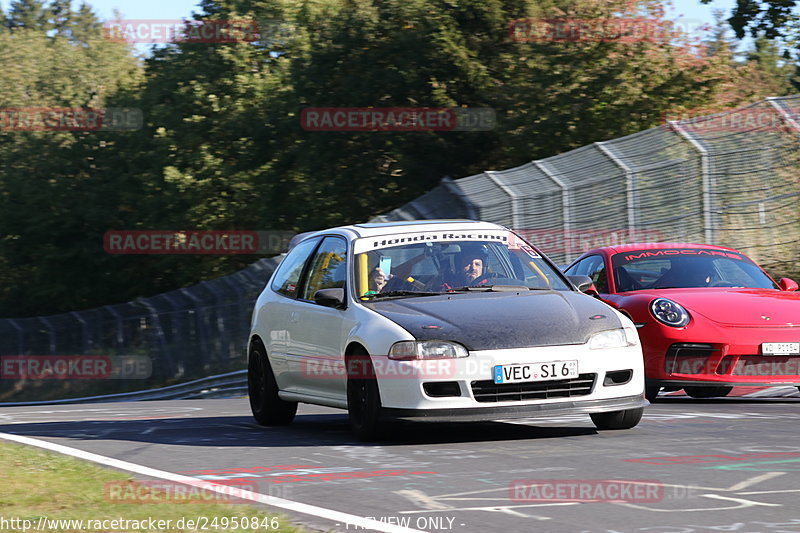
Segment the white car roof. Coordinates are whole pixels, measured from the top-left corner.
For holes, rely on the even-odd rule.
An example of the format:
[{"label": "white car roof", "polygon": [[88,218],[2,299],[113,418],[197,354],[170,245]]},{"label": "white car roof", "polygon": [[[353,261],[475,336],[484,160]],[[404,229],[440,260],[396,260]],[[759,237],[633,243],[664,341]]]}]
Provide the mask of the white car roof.
[{"label": "white car roof", "polygon": [[353,232],[358,238],[396,234],[411,233],[425,231],[464,231],[487,230],[505,230],[505,227],[495,224],[481,221],[452,219],[454,220],[420,220],[358,224],[336,228]]}]

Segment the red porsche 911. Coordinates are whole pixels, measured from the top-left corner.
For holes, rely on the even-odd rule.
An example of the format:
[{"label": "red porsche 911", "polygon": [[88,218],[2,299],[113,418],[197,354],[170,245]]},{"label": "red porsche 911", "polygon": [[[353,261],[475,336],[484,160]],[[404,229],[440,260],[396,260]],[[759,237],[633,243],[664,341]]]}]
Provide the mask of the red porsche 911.
[{"label": "red porsche 911", "polygon": [[586,275],[592,279],[599,298],[630,317],[636,325],[643,346],[646,380],[646,397],[652,401],[663,387],[673,390],[683,389],[690,397],[699,398],[725,396],[737,385],[800,385],[800,293],[796,282],[785,277],[777,283],[749,258],[733,249],[708,245],[665,243],[649,243],[597,248],[582,255],[564,270],[569,275]]}]

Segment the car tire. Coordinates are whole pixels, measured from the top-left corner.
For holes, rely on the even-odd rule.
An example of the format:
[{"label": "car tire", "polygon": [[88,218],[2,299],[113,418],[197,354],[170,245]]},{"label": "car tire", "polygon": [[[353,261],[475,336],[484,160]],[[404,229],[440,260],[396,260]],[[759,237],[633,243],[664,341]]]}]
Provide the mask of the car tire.
[{"label": "car tire", "polygon": [[648,401],[652,403],[656,400],[661,388],[660,386],[645,386],[645,397]]},{"label": "car tire", "polygon": [[259,342],[254,342],[251,346],[248,364],[248,391],[251,410],[254,417],[260,425],[269,426],[287,425],[292,422],[296,414],[298,403],[281,400],[278,394],[278,387],[264,346]]},{"label": "car tire", "polygon": [[690,397],[698,399],[704,399],[718,397],[723,397],[730,393],[734,388],[731,386],[688,386],[684,388],[684,392]]},{"label": "car tire", "polygon": [[369,355],[362,351],[346,357],[347,377],[347,396],[348,412],[351,428],[357,439],[361,441],[373,441],[379,439],[382,433],[381,412],[381,400],[374,368]]},{"label": "car tire", "polygon": [[600,413],[592,413],[590,416],[597,429],[604,430],[616,430],[629,429],[634,427],[640,422],[645,408],[627,409],[626,410]]}]

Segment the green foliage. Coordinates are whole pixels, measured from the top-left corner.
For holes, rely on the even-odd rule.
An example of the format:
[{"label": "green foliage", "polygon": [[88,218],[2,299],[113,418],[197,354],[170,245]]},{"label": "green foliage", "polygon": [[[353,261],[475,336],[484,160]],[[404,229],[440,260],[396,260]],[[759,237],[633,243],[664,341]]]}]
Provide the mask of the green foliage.
[{"label": "green foliage", "polygon": [[[123,301],[188,285],[232,271],[255,259],[251,256],[111,256],[102,251],[102,236],[108,229],[288,229],[299,231],[361,221],[405,203],[434,187],[443,176],[460,177],[488,169],[504,168],[658,125],[665,112],[703,107],[733,106],[788,92],[787,76],[765,48],[741,65],[729,47],[698,44],[671,32],[644,41],[518,42],[508,36],[511,20],[529,17],[595,19],[642,16],[665,23],[659,2],[616,0],[533,1],[513,0],[204,0],[200,6],[206,18],[257,20],[263,32],[254,43],[175,43],[156,50],[142,65],[127,45],[103,40],[98,20],[85,3],[75,11],[68,0],[13,2],[0,35],[0,106],[134,107],[143,110],[144,128],[134,132],[0,132],[0,317],[45,314]],[[303,107],[347,107],[494,107],[498,127],[482,132],[311,132],[300,127]]]}]

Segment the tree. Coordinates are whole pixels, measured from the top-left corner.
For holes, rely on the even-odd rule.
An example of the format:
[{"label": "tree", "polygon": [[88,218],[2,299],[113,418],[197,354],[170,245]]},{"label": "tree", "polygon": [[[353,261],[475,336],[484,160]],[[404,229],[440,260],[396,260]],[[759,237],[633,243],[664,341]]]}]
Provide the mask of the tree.
[{"label": "tree", "polygon": [[[178,42],[154,51],[142,70],[127,46],[99,38],[99,24],[86,3],[69,15],[70,38],[40,29],[17,28],[0,36],[0,105],[127,106],[142,109],[146,124],[137,132],[0,132],[0,230],[0,315],[42,314],[123,301],[164,291],[228,273],[253,260],[253,256],[111,256],[101,250],[103,233],[110,229],[288,229],[300,231],[366,220],[428,192],[445,176],[462,177],[488,169],[503,169],[661,124],[666,111],[740,105],[787,91],[783,72],[765,47],[753,60],[740,65],[724,42],[696,43],[671,28],[656,0],[577,0],[573,1],[471,0],[435,3],[424,0],[204,0],[197,18],[256,20],[263,29],[255,42],[206,43]],[[493,108],[497,125],[490,131],[349,132],[305,131],[299,117],[306,107],[386,107]],[[588,21],[647,20],[653,32],[637,38],[615,35],[581,39],[515,39],[508,33],[513,20],[530,18]]]},{"label": "tree", "polygon": [[[752,37],[764,36],[769,39],[787,37],[796,18],[792,13],[797,5],[797,0],[738,0],[732,16],[728,19],[738,38],[742,39],[749,32]],[[713,0],[700,0],[704,4],[709,4]]]},{"label": "tree", "polygon": [[6,24],[11,28],[43,29],[48,30],[48,14],[43,1],[39,0],[13,0],[10,5],[9,12],[6,19]]},{"label": "tree", "polygon": [[[102,251],[102,242],[94,241],[95,226],[102,227],[102,211],[114,208],[107,203],[113,196],[111,173],[98,176],[96,161],[105,148],[100,131],[18,131],[13,126],[0,128],[0,235],[0,314],[7,316],[43,313],[95,304],[91,285],[81,281],[103,267],[97,257]],[[4,124],[11,124],[14,109],[31,114],[51,108],[100,108],[108,104],[109,95],[122,93],[135,87],[141,75],[141,67],[127,46],[95,37],[85,46],[72,42],[55,32],[51,34],[43,24],[33,28],[16,22],[11,32],[0,33],[0,109]],[[41,305],[52,298],[53,305]]]}]

